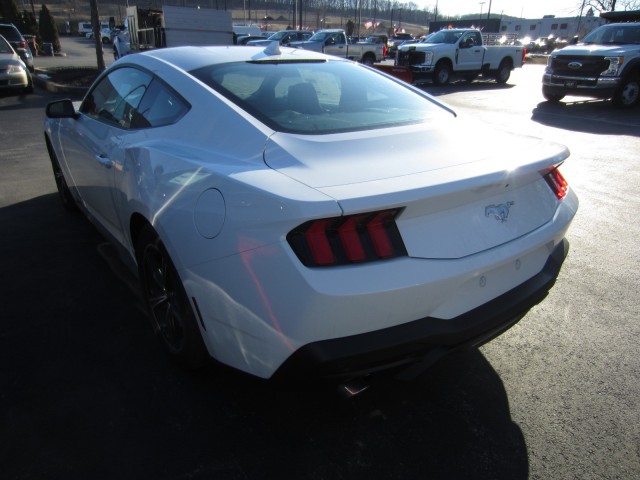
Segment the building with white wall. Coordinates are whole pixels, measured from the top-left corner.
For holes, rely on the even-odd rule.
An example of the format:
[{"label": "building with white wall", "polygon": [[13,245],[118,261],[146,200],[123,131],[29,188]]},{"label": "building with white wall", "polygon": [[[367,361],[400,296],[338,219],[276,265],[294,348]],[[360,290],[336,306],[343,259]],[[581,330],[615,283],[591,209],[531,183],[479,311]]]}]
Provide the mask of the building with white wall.
[{"label": "building with white wall", "polygon": [[517,34],[519,39],[529,38],[533,41],[540,38],[551,38],[559,40],[568,40],[577,35],[580,38],[599,26],[607,23],[605,19],[596,16],[566,17],[558,18],[550,15],[539,19],[503,18],[500,24],[500,33]]}]

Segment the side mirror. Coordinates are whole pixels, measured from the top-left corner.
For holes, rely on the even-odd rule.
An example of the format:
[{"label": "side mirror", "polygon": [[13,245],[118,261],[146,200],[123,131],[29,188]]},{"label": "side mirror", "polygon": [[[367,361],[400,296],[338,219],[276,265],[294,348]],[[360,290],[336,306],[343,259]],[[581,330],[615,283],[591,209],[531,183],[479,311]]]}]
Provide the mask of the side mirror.
[{"label": "side mirror", "polygon": [[77,119],[79,115],[76,111],[71,100],[69,99],[57,100],[59,101],[50,102],[46,107],[45,113],[48,118],[72,118]]}]

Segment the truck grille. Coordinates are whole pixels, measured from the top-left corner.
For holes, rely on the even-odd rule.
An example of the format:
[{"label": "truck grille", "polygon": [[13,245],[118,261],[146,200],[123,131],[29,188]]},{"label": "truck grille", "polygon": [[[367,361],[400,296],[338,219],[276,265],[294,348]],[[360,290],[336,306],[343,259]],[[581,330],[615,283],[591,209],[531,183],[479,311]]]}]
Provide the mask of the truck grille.
[{"label": "truck grille", "polygon": [[405,66],[423,64],[425,61],[425,52],[418,51],[411,49],[413,50],[402,51],[398,51],[397,62],[397,66]]},{"label": "truck grille", "polygon": [[[604,71],[608,69],[609,65],[609,61],[600,56],[565,56],[559,55],[554,57],[553,58],[551,68],[554,74],[561,75],[567,75],[581,77],[592,77],[597,76]],[[570,68],[570,63],[576,66],[579,64],[578,68]]]}]

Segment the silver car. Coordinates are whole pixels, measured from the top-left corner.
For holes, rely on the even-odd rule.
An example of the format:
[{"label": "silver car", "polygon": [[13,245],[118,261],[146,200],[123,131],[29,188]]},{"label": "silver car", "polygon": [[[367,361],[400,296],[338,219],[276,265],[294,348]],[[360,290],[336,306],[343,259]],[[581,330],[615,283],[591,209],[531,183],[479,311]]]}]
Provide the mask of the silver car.
[{"label": "silver car", "polygon": [[0,91],[11,90],[20,91],[23,93],[33,93],[33,84],[31,76],[26,66],[19,56],[8,41],[4,37],[0,35]]}]

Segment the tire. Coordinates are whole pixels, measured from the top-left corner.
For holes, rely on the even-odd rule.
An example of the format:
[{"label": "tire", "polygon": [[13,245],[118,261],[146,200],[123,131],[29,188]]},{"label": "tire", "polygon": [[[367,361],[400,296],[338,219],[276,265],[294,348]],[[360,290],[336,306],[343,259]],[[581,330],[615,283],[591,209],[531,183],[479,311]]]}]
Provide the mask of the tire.
[{"label": "tire", "polygon": [[451,68],[446,61],[440,61],[436,66],[434,72],[433,78],[433,82],[435,85],[442,86],[448,85],[451,79]]},{"label": "tire", "polygon": [[624,78],[621,85],[615,93],[612,99],[614,106],[622,108],[630,108],[637,104],[640,98],[640,74],[636,73]]},{"label": "tire", "polygon": [[57,158],[48,138],[47,136],[46,140],[46,144],[50,159],[57,189],[60,200],[64,208],[69,211],[77,211],[78,207],[71,193],[61,168]]},{"label": "tire", "polygon": [[155,332],[160,337],[165,348],[176,363],[187,369],[194,369],[202,366],[208,358],[208,353],[203,341],[192,307],[180,278],[162,242],[153,228],[145,226],[140,234],[136,250],[138,261],[139,277],[144,300]]},{"label": "tire", "polygon": [[553,93],[549,91],[544,87],[543,86],[542,93],[544,98],[549,102],[553,103],[557,103],[564,98],[565,95],[561,93]]},{"label": "tire", "polygon": [[113,51],[114,61],[117,61],[120,57],[120,56],[116,47],[114,45]]},{"label": "tire", "polygon": [[29,73],[27,74],[28,80],[27,86],[23,89],[23,94],[32,94],[34,91],[34,86],[33,79],[32,75]]},{"label": "tire", "polygon": [[368,53],[364,55],[364,56],[362,59],[362,63],[365,65],[372,66],[375,62],[375,58],[373,54]]},{"label": "tire", "polygon": [[507,60],[503,60],[500,65],[495,75],[495,81],[499,84],[505,84],[509,80],[512,67],[511,62]]}]

